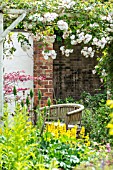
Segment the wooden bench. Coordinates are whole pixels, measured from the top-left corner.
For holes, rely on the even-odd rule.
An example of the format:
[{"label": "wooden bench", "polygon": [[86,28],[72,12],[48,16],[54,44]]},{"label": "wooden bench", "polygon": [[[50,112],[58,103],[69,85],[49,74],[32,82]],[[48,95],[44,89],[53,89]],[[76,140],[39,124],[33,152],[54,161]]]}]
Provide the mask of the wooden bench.
[{"label": "wooden bench", "polygon": [[[75,125],[79,125],[77,126],[81,127],[81,124],[82,112],[84,108],[84,106],[80,104],[76,104],[72,103],[72,104],[70,103],[66,103],[68,104],[61,104],[51,105],[49,108],[47,105],[46,110],[46,117],[45,124],[53,122],[58,122],[58,119],[61,123],[65,123],[66,124],[66,128],[69,129],[75,126]],[[44,111],[44,108],[46,107],[42,107],[41,106],[40,111]]]}]

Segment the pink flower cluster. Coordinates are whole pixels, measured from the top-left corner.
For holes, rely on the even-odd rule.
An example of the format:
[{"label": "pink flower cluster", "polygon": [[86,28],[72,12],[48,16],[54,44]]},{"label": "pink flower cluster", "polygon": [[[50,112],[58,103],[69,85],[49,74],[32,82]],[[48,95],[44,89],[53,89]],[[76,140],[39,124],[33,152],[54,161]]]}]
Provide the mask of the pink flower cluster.
[{"label": "pink flower cluster", "polygon": [[12,94],[14,86],[16,86],[17,90],[17,92],[29,90],[29,88],[24,88],[18,87],[18,83],[21,82],[25,82],[31,80],[35,80],[33,81],[40,80],[44,80],[45,78],[45,76],[35,77],[34,77],[30,75],[25,75],[25,71],[23,70],[21,71],[20,71],[9,73],[5,73],[4,76],[4,94]]}]

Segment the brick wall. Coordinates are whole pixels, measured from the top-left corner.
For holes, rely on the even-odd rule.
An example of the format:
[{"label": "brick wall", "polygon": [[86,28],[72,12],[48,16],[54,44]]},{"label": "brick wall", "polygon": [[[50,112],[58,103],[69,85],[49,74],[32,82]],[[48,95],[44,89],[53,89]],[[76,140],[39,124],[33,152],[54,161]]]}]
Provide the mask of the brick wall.
[{"label": "brick wall", "polygon": [[[36,41],[34,41],[34,46],[33,44],[34,50],[34,77],[35,77],[45,76],[47,78],[44,80],[39,80],[34,81],[34,105],[35,107],[38,103],[38,98],[37,93],[38,89],[40,89],[42,93],[41,107],[42,106],[47,105],[47,101],[48,97],[50,97],[52,101],[53,99],[53,61],[52,59],[46,60],[43,58],[42,53],[43,45],[40,41],[40,43]],[[53,49],[53,44],[49,44],[47,47],[47,49]]]},{"label": "brick wall", "polygon": [[81,55],[81,46],[76,46],[75,45],[73,54],[70,55],[70,57],[66,57],[61,55],[61,51],[60,53],[58,42],[54,44],[54,49],[56,50],[58,55],[53,64],[54,69],[53,70],[53,74],[54,80],[53,78],[54,88],[54,96],[57,100],[59,98],[64,99],[67,97],[71,96],[76,100],[80,99],[81,95],[83,92],[84,91],[91,93],[92,95],[99,92],[99,90],[101,86],[100,80],[96,73],[94,76],[92,73],[93,68],[94,69],[95,64],[97,63],[96,58],[86,58]]}]

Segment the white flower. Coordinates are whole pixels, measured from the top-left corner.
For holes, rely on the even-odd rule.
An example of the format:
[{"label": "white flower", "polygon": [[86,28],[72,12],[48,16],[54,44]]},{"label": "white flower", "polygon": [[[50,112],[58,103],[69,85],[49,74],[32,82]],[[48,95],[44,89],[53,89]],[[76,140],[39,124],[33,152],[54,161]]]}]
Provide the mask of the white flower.
[{"label": "white flower", "polygon": [[74,50],[72,49],[70,49],[70,53],[73,53]]},{"label": "white flower", "polygon": [[62,0],[62,5],[61,3],[62,7],[65,7],[69,9],[73,7],[75,4],[75,2],[71,0]]},{"label": "white flower", "polygon": [[33,18],[33,16],[31,14],[29,17],[29,20],[32,20]]},{"label": "white flower", "polygon": [[96,70],[92,70],[92,73],[95,74],[96,74]]},{"label": "white flower", "polygon": [[50,57],[51,55],[52,59],[56,59],[57,52],[56,54],[55,50],[51,50],[50,53]]},{"label": "white flower", "polygon": [[76,30],[76,33],[80,33],[80,30]]},{"label": "white flower", "polygon": [[113,24],[110,24],[110,26],[113,30]]},{"label": "white flower", "polygon": [[70,51],[71,50],[67,49],[66,48],[65,53],[70,53]]},{"label": "white flower", "polygon": [[88,50],[88,52],[92,52],[92,47],[89,47]]},{"label": "white flower", "polygon": [[106,16],[101,16],[102,21],[103,20],[106,20]]},{"label": "white flower", "polygon": [[72,40],[76,39],[75,38],[75,35],[71,35],[70,38]]},{"label": "white flower", "polygon": [[91,58],[95,57],[94,56],[94,49],[90,55]]},{"label": "white flower", "polygon": [[64,32],[62,37],[64,38],[62,39],[66,39],[69,35],[69,32],[67,31]]},{"label": "white flower", "polygon": [[64,51],[65,49],[64,45],[63,47],[62,45],[60,48],[61,51]]},{"label": "white flower", "polygon": [[86,34],[84,38],[84,44],[86,44],[92,39],[92,35],[88,34]]},{"label": "white flower", "polygon": [[96,43],[97,43],[98,39],[97,38],[93,38],[93,42]]},{"label": "white flower", "polygon": [[29,24],[28,27],[28,29],[32,29],[33,25],[32,27],[32,24]]},{"label": "white flower", "polygon": [[60,30],[68,30],[68,24],[62,20],[59,20],[57,23],[58,26]]},{"label": "white flower", "polygon": [[77,43],[77,41],[76,40],[72,40],[71,43],[71,45],[76,45]]},{"label": "white flower", "polygon": [[65,53],[65,56],[68,57],[69,57],[69,53]]},{"label": "white flower", "polygon": [[91,28],[94,27],[98,27],[99,26],[98,23],[94,23],[89,25]]},{"label": "white flower", "polygon": [[44,14],[44,18],[46,22],[47,21],[50,22],[55,20],[58,16],[59,15],[55,13],[51,13],[47,12],[48,13]]}]

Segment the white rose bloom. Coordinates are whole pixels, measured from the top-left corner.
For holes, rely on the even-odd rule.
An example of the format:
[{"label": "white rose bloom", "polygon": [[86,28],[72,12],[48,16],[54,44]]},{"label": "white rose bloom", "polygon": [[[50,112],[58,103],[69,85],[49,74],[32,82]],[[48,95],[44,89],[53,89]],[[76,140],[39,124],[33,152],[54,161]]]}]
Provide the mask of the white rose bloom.
[{"label": "white rose bloom", "polygon": [[70,38],[72,40],[76,39],[75,38],[75,35],[71,35]]},{"label": "white rose bloom", "polygon": [[92,35],[88,34],[86,34],[85,37],[85,39],[87,39],[91,40],[92,39]]},{"label": "white rose bloom", "polygon": [[52,59],[56,59],[56,55],[57,55],[55,51],[56,50],[51,50],[50,52]]},{"label": "white rose bloom", "polygon": [[93,38],[93,42],[96,43],[97,43],[98,39],[97,38]]},{"label": "white rose bloom", "polygon": [[88,50],[88,52],[92,52],[92,47],[89,47]]},{"label": "white rose bloom", "polygon": [[92,70],[92,74],[96,74],[96,70]]},{"label": "white rose bloom", "polygon": [[76,40],[72,40],[71,43],[71,45],[76,45],[77,43],[77,41]]},{"label": "white rose bloom", "polygon": [[111,32],[112,32],[112,29],[110,28],[106,28],[106,31]]},{"label": "white rose bloom", "polygon": [[80,32],[82,33],[78,34],[78,37],[84,36],[84,32]]},{"label": "white rose bloom", "polygon": [[65,56],[68,57],[69,57],[69,53],[65,53]]},{"label": "white rose bloom", "polygon": [[76,34],[80,33],[80,30],[75,31],[78,33]]},{"label": "white rose bloom", "polygon": [[94,56],[94,50],[90,55],[91,58],[95,57]]},{"label": "white rose bloom", "polygon": [[32,24],[29,24],[28,27],[28,29],[32,29]]},{"label": "white rose bloom", "polygon": [[72,7],[76,4],[73,0],[71,3],[70,1],[70,6]]},{"label": "white rose bloom", "polygon": [[106,20],[108,18],[105,16],[101,16],[102,21],[103,20]]},{"label": "white rose bloom", "polygon": [[112,20],[111,16],[109,14],[107,18],[106,16],[106,20],[108,21]]},{"label": "white rose bloom", "polygon": [[68,24],[62,20],[59,20],[57,23],[58,26],[60,30],[68,30]]},{"label": "white rose bloom", "polygon": [[64,51],[65,49],[64,45],[63,47],[62,45],[60,48],[61,51]]},{"label": "white rose bloom", "polygon": [[108,37],[106,37],[106,41],[109,41],[111,39]]},{"label": "white rose bloom", "polygon": [[66,53],[70,53],[70,49],[66,49],[65,52]]},{"label": "white rose bloom", "polygon": [[55,20],[58,16],[59,15],[55,13],[51,13],[47,12],[49,13],[44,14],[44,17],[46,21],[50,22]]},{"label": "white rose bloom", "polygon": [[73,53],[74,50],[72,49],[70,49],[70,53]]},{"label": "white rose bloom", "polygon": [[77,39],[76,41],[77,43],[81,43],[83,41],[81,39]]},{"label": "white rose bloom", "polygon": [[87,56],[89,54],[85,51],[81,51],[81,53],[84,55],[82,56]]},{"label": "white rose bloom", "polygon": [[107,43],[106,38],[104,37],[100,40],[104,43]]},{"label": "white rose bloom", "polygon": [[90,56],[86,55],[85,54],[85,58],[88,58]]},{"label": "white rose bloom", "polygon": [[110,26],[113,30],[113,24],[110,24]]}]

